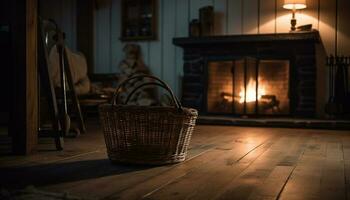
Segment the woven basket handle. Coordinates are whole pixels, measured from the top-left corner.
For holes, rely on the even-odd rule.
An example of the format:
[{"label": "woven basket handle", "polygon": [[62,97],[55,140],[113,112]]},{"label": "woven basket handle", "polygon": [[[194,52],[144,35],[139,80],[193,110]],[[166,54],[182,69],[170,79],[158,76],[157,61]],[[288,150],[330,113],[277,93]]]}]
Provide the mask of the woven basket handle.
[{"label": "woven basket handle", "polygon": [[111,104],[114,105],[116,105],[116,101],[119,97],[120,91],[123,86],[130,81],[134,79],[138,79],[147,77],[148,78],[158,81],[159,82],[151,82],[142,84],[135,88],[133,90],[128,96],[124,104],[126,104],[134,93],[139,89],[147,85],[156,85],[163,88],[170,94],[173,101],[177,108],[182,109],[182,106],[180,102],[171,89],[165,82],[154,76],[150,75],[137,75],[139,76],[134,76],[129,78],[125,80],[119,85],[114,93]]}]

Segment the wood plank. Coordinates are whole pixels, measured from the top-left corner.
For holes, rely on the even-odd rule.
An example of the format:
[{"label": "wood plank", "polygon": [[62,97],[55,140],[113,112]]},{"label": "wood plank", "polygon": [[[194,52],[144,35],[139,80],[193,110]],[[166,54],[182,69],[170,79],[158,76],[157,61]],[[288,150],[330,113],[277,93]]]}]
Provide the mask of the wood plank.
[{"label": "wood plank", "polygon": [[162,34],[162,45],[163,53],[162,66],[163,70],[162,77],[164,81],[168,83],[171,88],[174,88],[176,84],[175,81],[176,68],[175,63],[175,47],[172,43],[172,38],[174,38],[176,33],[175,27],[176,28],[174,21],[175,23],[176,16],[175,7],[176,1],[165,1],[164,4],[163,8],[163,12],[166,13],[163,17]]},{"label": "wood plank", "polygon": [[[201,176],[194,171],[203,172],[203,165],[207,165],[207,162],[211,160],[216,162],[218,157],[222,156],[225,150],[214,150],[204,154],[206,162],[198,163],[198,161],[194,163],[192,162],[190,163],[188,162],[181,166],[181,167],[170,170],[165,173],[159,175],[141,184],[131,188],[117,196],[122,199],[138,199],[142,197],[145,198],[159,198],[158,194],[155,196],[152,194],[160,190],[167,189],[171,185],[172,185],[181,179],[185,178],[185,180],[192,181],[187,178],[187,176],[193,177],[193,173],[196,173],[197,176]],[[183,190],[180,191],[183,192]]]},{"label": "wood plank", "polygon": [[[32,165],[24,166],[18,166],[14,168],[1,168],[2,170],[6,170],[7,174],[1,173],[3,180],[2,184],[7,187],[14,188],[22,188],[29,185],[43,186],[47,186],[52,185],[56,183],[60,183],[73,182],[77,180],[83,180],[95,177],[95,176],[104,176],[104,172],[97,169],[98,168],[102,168],[103,165],[105,170],[109,162],[106,158],[106,153],[104,149],[74,156],[66,158],[62,158],[56,162],[52,162],[46,163],[42,162],[32,163]],[[24,179],[19,182],[18,180],[22,178]],[[90,172],[95,171],[95,174]],[[89,159],[85,159],[88,157]]]},{"label": "wood plank", "polygon": [[[346,0],[339,0],[338,7],[338,49],[339,55],[343,55],[350,56],[350,28],[349,24],[350,14],[349,10],[350,6],[350,1]],[[349,76],[350,78],[350,73]]]},{"label": "wood plank", "polygon": [[[187,37],[188,35],[188,30],[189,22],[190,18],[188,10],[189,10],[189,0],[177,0],[176,3],[176,21],[175,36],[178,37]],[[183,49],[179,47],[175,47],[175,66],[176,70],[175,77],[175,84],[174,89],[178,97],[181,98],[182,90],[183,65]]]},{"label": "wood plank", "polygon": [[259,9],[258,4],[258,0],[244,0],[243,3],[243,23],[243,33],[246,34],[254,34],[258,33],[258,17],[259,19],[258,12]]},{"label": "wood plank", "polygon": [[349,160],[345,160],[344,162],[345,180],[345,193],[346,199],[349,199],[350,195],[350,162]]},{"label": "wood plank", "polygon": [[279,194],[283,188],[284,184],[287,182],[290,175],[293,171],[294,167],[292,166],[276,166],[272,171],[270,174],[262,184],[258,186],[256,190],[250,195],[249,199],[253,200],[254,199],[278,199]]},{"label": "wood plank", "polygon": [[350,138],[348,134],[342,134],[341,137],[342,139],[341,144],[342,142],[342,147],[344,163],[345,187],[345,191],[346,199],[350,199]]},{"label": "wood plank", "polygon": [[9,125],[9,132],[13,140],[13,152],[16,154],[29,154],[35,150],[37,143],[38,117],[38,113],[37,62],[37,0],[31,0],[29,1],[21,1],[11,2],[11,6],[10,8],[12,16],[11,26],[11,43],[13,47],[11,51],[13,56],[12,60],[13,74],[8,75],[11,79],[11,84],[13,90],[12,97],[13,101],[10,106],[11,117]]},{"label": "wood plank", "polygon": [[335,28],[336,18],[336,1],[321,1],[320,4],[320,14],[319,29],[323,44],[326,50],[327,54],[335,54],[335,36],[336,32]]},{"label": "wood plank", "polygon": [[189,6],[189,10],[190,20],[195,19],[199,19],[199,15],[200,1],[198,0],[190,0],[189,3],[190,3]]},{"label": "wood plank", "polygon": [[[51,151],[54,145],[54,141],[50,138],[40,138],[37,152],[38,153],[24,156],[2,156],[0,160],[1,164],[1,167],[5,167],[8,168],[18,166],[26,167],[40,164],[45,164],[53,162],[57,162],[64,159],[68,159],[73,158],[79,155],[84,154],[101,149],[101,148],[105,148],[104,139],[96,122],[88,121],[87,123],[87,127],[89,134],[85,134],[79,137],[79,141],[74,138],[66,138],[65,143],[66,145],[64,151]],[[99,133],[97,134],[90,134],[92,133]],[[95,141],[92,144],[91,141]]]},{"label": "wood plank", "polygon": [[287,10],[282,7],[284,2],[285,1],[277,1],[277,5],[276,10],[277,8],[276,28],[276,33],[277,33],[289,32],[291,26],[290,21],[292,17],[292,14],[291,10]]},{"label": "wood plank", "polygon": [[78,10],[77,3],[78,5],[78,1],[64,0],[59,1],[51,0],[40,0],[39,4],[39,8],[40,16],[44,19],[51,19],[55,20],[58,25],[66,34],[66,42],[68,47],[76,51],[77,49],[77,32],[78,26],[77,21],[81,16],[77,14]]},{"label": "wood plank", "polygon": [[[157,188],[145,194],[142,198],[151,199],[160,199],[167,194],[172,194],[167,196],[167,199],[206,199],[210,198],[210,195],[213,195],[212,191],[215,191],[224,185],[243,170],[245,169],[247,165],[259,155],[267,149],[270,144],[267,142],[268,137],[259,137],[254,138],[254,142],[250,143],[237,143],[237,142],[226,145],[223,149],[218,149],[219,152],[213,158],[209,159],[210,161],[202,164],[197,168],[190,172],[171,181],[169,181]],[[247,162],[243,162],[244,159],[248,159]],[[196,187],[189,187],[192,185],[196,185]],[[150,180],[151,183],[156,181]],[[239,164],[235,163],[239,162]]]},{"label": "wood plank", "polygon": [[337,142],[331,142],[327,144],[327,159],[323,165],[323,166],[320,190],[320,197],[323,199],[346,199],[345,180],[346,182],[345,176],[344,161],[343,159],[342,144]]},{"label": "wood plank", "polygon": [[[129,188],[139,188],[139,186],[144,189],[148,189],[144,187],[146,183],[145,182],[152,179],[152,177],[155,177],[174,167],[178,167],[183,168],[181,166],[185,165],[189,165],[193,167],[197,167],[197,164],[191,164],[192,162],[196,163],[200,166],[198,163],[207,162],[214,158],[206,158],[210,155],[203,154],[200,152],[209,152],[207,148],[203,148],[199,147],[195,148],[191,148],[189,151],[189,155],[193,156],[191,160],[191,158],[184,163],[179,165],[171,166],[158,167],[145,170],[113,175],[91,180],[87,180],[71,185],[64,184],[60,185],[55,185],[54,188],[58,187],[73,194],[84,195],[84,191],[88,191],[94,188],[98,187],[104,190],[94,191],[95,197],[102,198],[108,197],[112,199],[116,196],[119,196],[119,192],[121,192]],[[209,146],[210,150],[223,144],[231,143],[236,140],[245,135],[253,135],[245,131],[237,132],[227,131],[217,133],[220,135],[223,133],[222,137],[209,139],[207,142],[203,137],[203,144],[213,144]],[[197,152],[197,156],[193,154],[193,151],[197,151]],[[202,134],[204,132],[211,133],[203,130],[201,132]],[[151,184],[160,184],[155,182]],[[130,192],[134,195],[135,195],[135,192]],[[198,148],[201,148],[198,152]],[[162,179],[168,181],[167,179]],[[189,164],[185,163],[189,162]]]},{"label": "wood plank", "polygon": [[227,20],[228,26],[228,34],[243,34],[243,21],[242,23],[243,15],[243,9],[242,11],[243,1],[241,0],[229,0],[228,3],[228,11],[229,9],[228,18],[228,22]]},{"label": "wood plank", "polygon": [[[26,2],[26,31],[24,34],[26,38],[26,44],[25,49],[26,53],[25,58],[26,65],[25,65],[22,73],[26,73],[24,84],[19,87],[25,87],[25,97],[24,101],[16,103],[24,103],[26,108],[25,112],[26,118],[26,122],[19,122],[25,124],[26,128],[25,130],[17,130],[20,131],[25,131],[24,134],[26,134],[26,154],[30,153],[36,149],[38,140],[38,115],[38,80],[37,57],[37,22],[38,14],[37,8],[38,4],[37,0],[30,0]],[[14,113],[14,115],[21,115],[21,113]],[[13,140],[13,146],[17,141]]]},{"label": "wood plank", "polygon": [[[281,199],[344,199],[344,170],[342,162],[342,152],[340,144],[333,141],[327,141],[327,135],[316,135],[319,137],[326,143],[327,147],[326,156],[322,150],[315,154],[303,155],[281,195]],[[314,141],[308,145],[309,149],[313,148],[315,144]],[[337,137],[331,136],[330,139],[334,140]]]},{"label": "wood plank", "polygon": [[227,22],[228,16],[228,10],[227,8],[228,0],[215,0],[214,3],[214,35],[226,35],[228,31],[228,26]]},{"label": "wood plank", "polygon": [[292,175],[281,194],[280,199],[318,199],[319,197],[320,185],[322,169],[318,168],[324,161],[324,159],[319,157],[303,157],[300,162],[297,166]]},{"label": "wood plank", "polygon": [[124,55],[123,51],[124,43],[119,39],[121,36],[121,0],[114,0],[112,1],[111,10],[111,60],[111,67],[110,72],[113,73],[119,72],[119,63],[124,59]]},{"label": "wood plank", "polygon": [[350,160],[350,136],[346,134],[341,134],[340,132],[342,140],[342,141],[343,155],[344,160]]},{"label": "wood plank", "polygon": [[149,47],[149,43],[148,41],[144,41],[142,42],[137,42],[138,45],[140,45],[141,52],[143,60],[146,66],[149,66],[150,62],[150,56]]},{"label": "wood plank", "polygon": [[110,60],[111,62],[110,54],[111,46],[110,39],[111,35],[110,10],[110,3],[106,4],[106,2],[105,1],[103,6],[101,5],[95,10],[96,14],[96,16],[95,20],[99,23],[95,23],[95,37],[96,37],[94,46],[96,47],[95,56],[94,71],[97,73],[109,73],[110,71]]},{"label": "wood plank", "polygon": [[93,47],[94,41],[94,1],[92,0],[77,0],[76,3],[76,14],[77,28],[76,26],[77,44],[77,50],[83,53],[85,57],[87,62],[88,72],[90,74],[94,73],[94,66],[93,68],[94,60],[93,62],[94,56],[94,45]]},{"label": "wood plank", "polygon": [[[276,167],[271,173],[267,179],[265,180],[263,184],[259,186],[255,193],[252,194],[249,199],[278,199],[278,198],[289,178],[291,178],[291,174],[292,174],[296,167],[295,166],[276,166]],[[305,150],[303,151],[302,156],[325,156],[325,149],[326,143],[318,141],[317,139],[311,137],[310,140],[306,146]]]},{"label": "wood plank", "polygon": [[76,1],[68,0],[62,0],[61,3],[62,4],[61,11],[61,20],[62,18],[61,28],[66,34],[66,38],[65,40],[67,44],[67,46],[75,51],[77,50],[77,25],[76,21],[77,17],[77,14],[76,9],[77,11]]},{"label": "wood plank", "polygon": [[[16,157],[17,164],[7,165],[8,160],[1,158],[0,175],[3,183],[11,178],[7,183],[17,187],[29,184],[38,186],[39,189],[58,192],[64,192],[84,198],[109,199],[148,199],[292,199],[345,199],[350,191],[349,183],[350,165],[349,160],[350,137],[346,131],[338,131],[271,128],[250,128],[226,126],[197,126],[189,150],[189,159],[181,164],[150,167],[151,166],[112,165],[107,158],[102,135],[97,124],[93,128],[89,122],[89,132],[78,139],[67,140],[67,149],[63,152],[40,152],[36,155],[25,157]],[[28,158],[27,162],[21,162],[22,158]]]},{"label": "wood plank", "polygon": [[348,160],[344,160],[344,165],[345,181],[345,193],[346,199],[350,199],[350,161]]},{"label": "wood plank", "polygon": [[319,28],[318,24],[319,20],[318,21],[319,13],[319,0],[308,0],[306,4],[307,4],[307,8],[299,11],[296,15],[297,21],[297,26],[308,24],[312,24],[312,26],[313,28],[318,30]]},{"label": "wood plank", "polygon": [[[295,166],[303,152],[305,147],[306,138],[290,137],[284,137],[273,145],[249,166],[244,172],[229,183],[224,188],[219,191],[215,198],[216,199],[247,199],[251,196],[257,195],[261,196],[266,191],[271,189],[269,188],[265,188],[262,186],[264,182],[267,183],[266,181],[275,181],[272,173],[276,168],[276,166],[284,166],[291,167]],[[283,180],[287,180],[290,172],[292,171],[292,168],[286,168],[281,179],[277,181],[279,183],[283,185],[274,185],[274,189],[270,196],[278,197],[279,191],[283,189],[284,184]],[[263,191],[262,194],[259,192]],[[269,180],[270,174],[271,176]]]},{"label": "wood plank", "polygon": [[[40,0],[38,5],[39,7],[40,17],[42,17],[44,19],[53,19],[61,28],[62,26],[63,21],[62,18],[62,10],[63,4],[62,6],[62,1],[50,0]],[[51,9],[54,8],[56,9]]]},{"label": "wood plank", "polygon": [[321,138],[319,134],[312,134],[311,132],[312,135],[309,142],[303,155],[305,156],[318,157],[326,157],[327,151],[327,142],[323,139]]},{"label": "wood plank", "polygon": [[158,35],[158,40],[149,42],[150,51],[149,54],[151,59],[149,61],[149,67],[152,73],[156,76],[162,78],[163,72],[162,60],[163,58],[163,44],[162,46],[163,38],[163,30],[162,32],[163,26],[163,15],[165,15],[163,11],[164,1],[158,1],[157,7],[158,15],[158,23],[157,21],[158,28],[157,32],[158,30],[157,37]]},{"label": "wood plank", "polygon": [[260,33],[275,33],[276,15],[276,0],[262,0],[264,1],[260,3],[260,18],[259,16],[260,22],[259,21],[260,26],[259,29]]}]

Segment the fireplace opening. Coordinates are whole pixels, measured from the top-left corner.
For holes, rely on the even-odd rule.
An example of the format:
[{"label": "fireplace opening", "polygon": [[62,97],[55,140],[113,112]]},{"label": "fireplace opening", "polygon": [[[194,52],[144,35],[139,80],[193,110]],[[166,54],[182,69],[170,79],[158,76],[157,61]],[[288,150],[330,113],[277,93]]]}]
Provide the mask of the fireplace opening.
[{"label": "fireplace opening", "polygon": [[289,84],[290,86],[289,60],[259,60],[252,58],[244,58],[244,59],[225,61],[212,61],[208,62],[207,107],[207,112],[215,114],[252,115],[290,115],[290,99]]}]

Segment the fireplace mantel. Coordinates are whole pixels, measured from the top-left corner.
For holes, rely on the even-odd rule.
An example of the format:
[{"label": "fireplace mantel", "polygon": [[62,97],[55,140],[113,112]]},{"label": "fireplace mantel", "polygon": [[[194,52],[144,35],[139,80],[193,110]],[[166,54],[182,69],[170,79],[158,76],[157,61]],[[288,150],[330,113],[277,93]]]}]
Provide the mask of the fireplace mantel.
[{"label": "fireplace mantel", "polygon": [[194,37],[173,38],[173,44],[183,48],[183,54],[184,66],[183,64],[184,75],[182,83],[182,103],[186,106],[192,107],[198,109],[202,114],[206,114],[207,101],[208,73],[208,63],[214,61],[236,60],[249,57],[259,60],[288,60],[290,64],[289,72],[290,82],[289,91],[291,102],[290,106],[291,112],[289,116],[296,117],[315,117],[317,112],[318,103],[316,100],[319,96],[317,93],[316,82],[322,79],[317,79],[317,68],[318,48],[322,47],[320,36],[318,31],[311,31],[307,32],[284,33],[272,34],[229,35],[225,36]]},{"label": "fireplace mantel", "polygon": [[269,43],[274,42],[272,43],[297,42],[305,42],[318,43],[321,41],[320,36],[318,31],[310,31],[306,32],[285,33],[267,34],[256,34],[234,35],[217,36],[197,37],[188,37],[174,38],[173,43],[178,46],[185,48],[212,45],[231,45],[245,43],[264,43],[268,42]]}]

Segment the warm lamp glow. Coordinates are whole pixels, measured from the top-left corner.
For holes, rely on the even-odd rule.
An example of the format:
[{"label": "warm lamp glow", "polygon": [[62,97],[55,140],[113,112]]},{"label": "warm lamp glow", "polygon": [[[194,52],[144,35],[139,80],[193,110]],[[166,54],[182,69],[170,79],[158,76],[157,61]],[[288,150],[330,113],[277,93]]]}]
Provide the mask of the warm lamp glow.
[{"label": "warm lamp glow", "polygon": [[283,8],[287,9],[296,10],[301,9],[305,9],[307,7],[306,4],[306,0],[284,0],[284,3]]},{"label": "warm lamp glow", "polygon": [[296,23],[295,14],[296,10],[301,9],[303,9],[307,7],[306,4],[306,0],[284,0],[284,3],[283,8],[287,9],[291,9],[292,11],[291,27],[291,31],[295,31],[296,29]]}]

